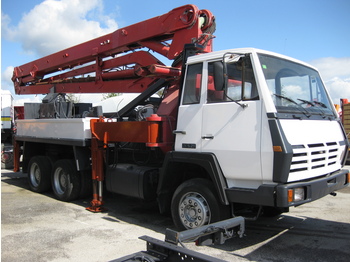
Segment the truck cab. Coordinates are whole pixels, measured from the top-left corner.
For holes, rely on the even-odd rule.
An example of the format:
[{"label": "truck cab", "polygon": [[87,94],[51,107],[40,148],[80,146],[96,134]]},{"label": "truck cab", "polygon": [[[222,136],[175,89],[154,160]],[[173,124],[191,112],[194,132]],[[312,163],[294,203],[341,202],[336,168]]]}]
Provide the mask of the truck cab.
[{"label": "truck cab", "polygon": [[349,145],[337,114],[317,70],[311,66],[302,62],[279,54],[251,48],[214,52],[188,58],[176,130],[175,150],[177,154],[199,159],[209,154],[213,160],[212,166],[216,166],[217,172],[211,176],[223,204],[238,203],[273,207],[283,209],[315,200],[348,185],[349,177],[347,170],[342,170]]}]

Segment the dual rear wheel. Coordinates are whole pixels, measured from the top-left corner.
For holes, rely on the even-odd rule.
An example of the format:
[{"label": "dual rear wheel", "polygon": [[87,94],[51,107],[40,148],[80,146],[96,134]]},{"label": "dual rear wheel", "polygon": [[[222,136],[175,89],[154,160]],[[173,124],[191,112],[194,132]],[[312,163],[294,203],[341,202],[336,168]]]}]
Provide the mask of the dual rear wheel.
[{"label": "dual rear wheel", "polygon": [[53,165],[51,180],[52,178],[52,188],[55,195],[59,200],[66,201],[71,201],[76,199],[79,197],[80,189],[80,177],[76,169],[75,164],[73,160],[62,159],[55,162],[54,167]]},{"label": "dual rear wheel", "polygon": [[50,176],[52,168],[52,164],[49,158],[45,156],[35,156],[30,160],[28,168],[28,178],[29,186],[32,191],[40,193],[48,191],[51,187],[51,178]]},{"label": "dual rear wheel", "polygon": [[62,159],[57,161],[53,164],[51,159],[46,156],[35,156],[29,161],[28,172],[28,180],[30,188],[32,191],[40,193],[49,191],[51,187],[57,199],[64,201],[71,201],[76,199],[80,196],[81,192],[81,184],[82,180],[79,173],[76,169],[75,164],[73,160],[66,159]]}]

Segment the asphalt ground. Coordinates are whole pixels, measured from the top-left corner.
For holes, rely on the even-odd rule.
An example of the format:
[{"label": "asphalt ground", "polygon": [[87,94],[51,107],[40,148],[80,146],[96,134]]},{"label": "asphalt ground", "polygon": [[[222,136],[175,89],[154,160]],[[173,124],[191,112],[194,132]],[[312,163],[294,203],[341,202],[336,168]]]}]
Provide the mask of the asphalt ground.
[{"label": "asphalt ground", "polygon": [[[174,228],[170,217],[159,214],[156,203],[145,203],[139,200],[117,195],[110,195],[105,198],[107,211],[103,213],[92,213],[84,209],[89,206],[90,199],[84,199],[68,203],[62,202],[55,199],[52,193],[40,194],[31,192],[27,183],[26,175],[8,170],[1,170],[1,261],[53,261],[57,262],[70,261],[109,261],[135,253],[146,249],[146,242],[137,238],[146,235],[163,241],[166,228]],[[327,196],[314,202],[290,209],[290,213],[286,213],[274,218],[260,218],[256,221],[247,221],[245,234],[243,238],[236,238],[228,240],[225,244],[206,247],[198,247],[191,243],[185,245],[189,249],[227,261],[310,261],[324,262],[350,261],[350,187],[337,192],[337,197]]]}]

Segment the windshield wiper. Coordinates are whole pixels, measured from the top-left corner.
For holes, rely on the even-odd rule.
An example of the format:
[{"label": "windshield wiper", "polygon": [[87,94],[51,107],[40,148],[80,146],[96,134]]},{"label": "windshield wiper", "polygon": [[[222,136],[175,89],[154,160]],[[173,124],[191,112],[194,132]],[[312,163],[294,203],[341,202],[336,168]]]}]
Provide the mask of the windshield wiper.
[{"label": "windshield wiper", "polygon": [[294,104],[299,105],[297,102],[290,98],[282,95],[276,94],[274,94],[276,97],[285,99],[286,100],[293,103]]},{"label": "windshield wiper", "polygon": [[314,106],[316,105],[312,102],[307,100],[301,99],[298,98],[298,100],[309,105]]},{"label": "windshield wiper", "polygon": [[[322,107],[320,109],[318,106],[318,108],[320,112],[322,117],[325,118],[327,117],[327,114],[325,113],[323,108],[327,108],[328,110],[328,108],[325,104],[321,102],[315,101],[315,105],[316,104],[320,106]],[[330,119],[330,117],[328,114],[328,118]]]},{"label": "windshield wiper", "polygon": [[323,118],[326,118],[326,114],[323,109],[321,109],[324,108],[328,108],[324,103],[316,101],[311,102],[311,101],[306,100],[302,99],[297,99],[312,106],[318,105],[321,106],[322,108],[319,108],[318,108],[320,113]]},{"label": "windshield wiper", "polygon": [[299,104],[297,102],[290,98],[282,95],[276,94],[274,94],[275,96],[279,98],[284,99],[296,105],[297,105],[297,107],[301,113],[303,113],[308,119],[311,116],[306,109]]},{"label": "windshield wiper", "polygon": [[324,103],[316,101],[314,101],[314,103],[323,107],[324,108],[328,108]]}]

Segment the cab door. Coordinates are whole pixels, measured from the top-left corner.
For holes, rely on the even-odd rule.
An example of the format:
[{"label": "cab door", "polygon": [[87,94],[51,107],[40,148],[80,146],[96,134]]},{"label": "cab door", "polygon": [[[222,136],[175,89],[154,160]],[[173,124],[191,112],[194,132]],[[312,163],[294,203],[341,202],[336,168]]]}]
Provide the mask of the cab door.
[{"label": "cab door", "polygon": [[212,153],[216,156],[229,186],[245,187],[259,185],[262,179],[261,166],[261,120],[262,104],[259,97],[252,67],[249,57],[243,57],[237,61],[227,65],[228,72],[227,86],[225,90],[217,90],[214,85],[214,63],[205,62],[189,65],[187,69],[181,104],[179,109],[176,133],[175,151]]},{"label": "cab door", "polygon": [[239,187],[243,187],[247,186],[247,181],[261,181],[261,162],[260,158],[261,140],[261,120],[262,104],[259,97],[253,72],[249,57],[243,57],[238,61],[227,65],[228,80],[226,90],[219,91],[215,90],[213,78],[214,76],[213,71],[214,63],[207,63],[208,77],[208,81],[206,91],[206,101],[203,105],[202,114],[202,128],[201,132],[202,146],[202,152],[210,152],[214,153],[227,180],[229,187],[235,186]]},{"label": "cab door", "polygon": [[175,145],[175,151],[181,151],[200,152],[202,139],[201,140],[202,117],[202,112],[203,108],[201,103],[202,101],[201,97],[203,89],[201,88],[203,79],[202,75],[203,71],[203,63],[198,63],[187,66],[187,69],[182,98],[178,113],[177,129],[173,132],[176,134]]}]

